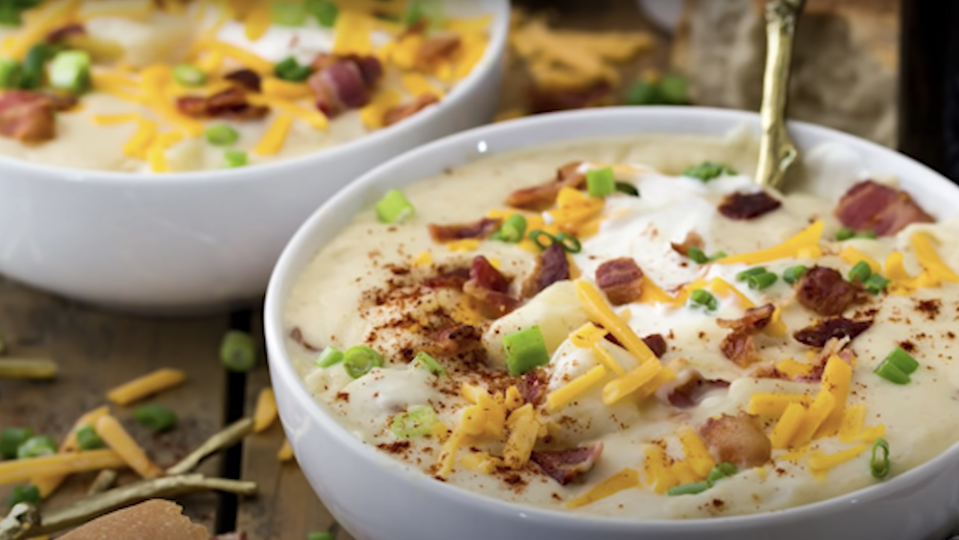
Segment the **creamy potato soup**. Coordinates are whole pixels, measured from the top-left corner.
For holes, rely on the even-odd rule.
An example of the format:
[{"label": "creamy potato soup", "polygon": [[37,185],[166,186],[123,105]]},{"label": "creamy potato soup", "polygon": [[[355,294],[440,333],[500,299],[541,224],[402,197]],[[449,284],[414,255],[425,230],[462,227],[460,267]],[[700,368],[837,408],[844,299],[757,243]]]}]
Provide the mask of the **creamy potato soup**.
[{"label": "creamy potato soup", "polygon": [[84,169],[157,173],[220,169],[273,161],[319,151],[342,144],[401,121],[438,102],[471,72],[486,50],[490,18],[467,3],[450,3],[448,14],[441,0],[312,0],[245,2],[230,0],[44,0],[0,12],[0,154],[41,163]]},{"label": "creamy potato soup", "polygon": [[284,313],[291,353],[310,393],[357,438],[432,478],[502,500],[577,513],[645,519],[740,515],[796,507],[882,482],[935,457],[959,438],[957,344],[959,313],[959,220],[936,221],[881,171],[871,171],[850,149],[832,143],[806,152],[803,175],[786,194],[761,191],[745,173],[755,170],[756,145],[750,136],[736,135],[720,139],[662,136],[570,143],[483,159],[383,195],[319,252],[295,282]]}]

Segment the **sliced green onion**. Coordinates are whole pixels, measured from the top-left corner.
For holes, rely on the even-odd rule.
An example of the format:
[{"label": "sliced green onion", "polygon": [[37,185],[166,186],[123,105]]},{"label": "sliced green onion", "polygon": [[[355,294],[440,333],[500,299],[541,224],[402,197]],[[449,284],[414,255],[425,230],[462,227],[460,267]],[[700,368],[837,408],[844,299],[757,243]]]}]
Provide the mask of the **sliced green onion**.
[{"label": "sliced green onion", "polygon": [[883,360],[876,369],[875,373],[886,380],[895,384],[904,385],[911,382],[909,375],[901,370],[896,364]]},{"label": "sliced green onion", "polygon": [[689,79],[684,76],[676,74],[666,74],[659,82],[659,94],[666,103],[672,105],[683,105],[688,104],[688,97]]},{"label": "sliced green onion", "polygon": [[338,16],[339,10],[336,4],[329,0],[307,0],[306,5],[307,12],[314,16],[322,27],[332,28],[334,27]]},{"label": "sliced green onion", "polygon": [[3,429],[0,433],[0,458],[5,459],[17,459],[17,450],[21,445],[34,436],[34,431],[29,428],[12,427]]},{"label": "sliced green onion", "polygon": [[238,372],[246,372],[251,370],[255,365],[257,357],[255,345],[254,341],[251,335],[245,332],[237,330],[229,330],[223,336],[220,347],[220,358],[222,363],[229,371]]},{"label": "sliced green onion", "polygon": [[724,462],[715,466],[710,472],[707,477],[707,482],[714,483],[719,480],[725,478],[735,475],[739,471],[735,464],[728,462]]},{"label": "sliced green onion", "polygon": [[28,90],[38,88],[43,84],[44,74],[44,67],[47,61],[55,55],[60,49],[59,47],[45,43],[40,43],[30,48],[25,57],[21,74],[20,84],[20,88]]},{"label": "sliced green onion", "polygon": [[758,275],[751,276],[747,280],[750,289],[762,290],[774,284],[778,279],[778,275],[771,272],[766,272]]},{"label": "sliced green onion", "polygon": [[422,437],[431,433],[434,426],[439,420],[433,408],[429,405],[421,405],[410,407],[407,411],[396,415],[391,424],[391,431],[395,436],[406,439]]},{"label": "sliced green onion", "polygon": [[718,300],[709,292],[703,289],[695,289],[690,296],[690,302],[694,307],[698,306],[705,307],[708,311],[712,311],[718,309]]},{"label": "sliced green onion", "polygon": [[670,488],[666,491],[668,496],[677,496],[698,494],[706,491],[712,487],[712,483],[705,481],[700,482],[696,482],[679,485]]},{"label": "sliced green onion", "polygon": [[714,163],[707,161],[699,165],[689,167],[683,171],[683,176],[696,178],[704,182],[710,181],[724,175],[736,175],[738,172],[726,165]]},{"label": "sliced green onion", "polygon": [[[883,479],[890,473],[889,444],[885,439],[879,438],[873,443],[870,462],[870,470],[872,475],[878,479]],[[882,456],[877,456],[877,450],[881,451]]]},{"label": "sliced green onion", "polygon": [[836,241],[844,241],[856,237],[856,231],[850,228],[843,228],[836,232]]},{"label": "sliced green onion", "polygon": [[591,197],[600,198],[613,194],[615,192],[616,184],[615,175],[612,167],[606,167],[599,169],[590,170],[586,172],[587,185],[587,192]]},{"label": "sliced green onion", "polygon": [[206,75],[202,70],[195,66],[190,64],[180,64],[175,67],[173,71],[174,79],[181,85],[191,87],[196,87],[201,86],[206,83],[207,79]]},{"label": "sliced green onion", "polygon": [[688,248],[686,256],[698,264],[705,264],[709,261],[709,257],[698,247],[693,246]]},{"label": "sliced green onion", "polygon": [[335,540],[335,536],[333,532],[327,531],[323,531],[319,532],[312,532],[307,534],[307,540]]},{"label": "sliced green onion", "polygon": [[681,75],[669,74],[656,81],[641,79],[635,81],[628,91],[625,103],[629,105],[685,105],[689,103],[688,92],[689,80]]},{"label": "sliced green onion", "polygon": [[52,87],[78,95],[88,91],[92,87],[91,70],[91,57],[87,52],[74,50],[58,52],[49,65],[49,82]]},{"label": "sliced green onion", "polygon": [[97,433],[92,425],[86,425],[78,429],[75,434],[79,448],[82,450],[92,450],[99,449],[104,447],[104,443]]},{"label": "sliced green onion", "polygon": [[519,214],[514,214],[505,221],[499,231],[496,233],[495,238],[502,241],[512,243],[518,243],[523,239],[528,225],[526,218]]},{"label": "sliced green onion", "polygon": [[710,262],[720,260],[725,258],[729,255],[725,252],[720,250],[716,252],[709,258]]},{"label": "sliced green onion", "polygon": [[22,21],[21,10],[15,6],[10,4],[0,4],[0,25],[18,27],[22,25]]},{"label": "sliced green onion", "polygon": [[849,281],[855,283],[857,280],[862,283],[866,282],[872,274],[871,268],[867,262],[863,261],[859,261],[853,266],[848,275]]},{"label": "sliced green onion", "polygon": [[424,367],[434,375],[441,376],[446,374],[446,369],[432,356],[426,352],[420,352],[414,357],[413,364]]},{"label": "sliced green onion", "polygon": [[768,272],[766,268],[761,266],[756,267],[752,268],[739,272],[736,276],[736,282],[744,282],[748,281],[751,277],[763,274]]},{"label": "sliced green onion", "polygon": [[0,88],[7,89],[17,88],[20,86],[21,80],[22,67],[20,63],[11,59],[2,58],[0,61]]},{"label": "sliced green onion", "polygon": [[25,459],[52,455],[57,453],[57,443],[51,436],[34,436],[24,442],[18,447],[16,455],[17,459]]},{"label": "sliced green onion", "polygon": [[615,190],[630,196],[639,197],[640,193],[637,187],[627,182],[617,181],[615,184]]},{"label": "sliced green onion", "polygon": [[[582,249],[581,242],[573,236],[567,233],[560,233],[554,236],[542,230],[537,229],[530,233],[529,238],[539,247],[544,250],[554,243],[559,243],[564,250],[569,253],[579,253]],[[541,239],[543,236],[549,239],[549,243],[543,243]]]},{"label": "sliced green onion", "polygon": [[804,275],[807,270],[807,267],[803,265],[798,265],[787,268],[783,273],[783,278],[785,282],[791,285],[797,282]]},{"label": "sliced green onion", "polygon": [[312,73],[312,68],[307,65],[300,65],[294,57],[288,57],[274,66],[274,74],[281,79],[293,82],[301,82],[309,78]]},{"label": "sliced green onion", "polygon": [[401,191],[397,189],[390,189],[377,203],[375,207],[376,213],[379,220],[384,223],[397,223],[407,220],[415,215],[415,208]]},{"label": "sliced green onion", "polygon": [[869,230],[871,231],[866,231],[855,234],[857,238],[876,239],[878,238],[878,234],[874,231]]},{"label": "sliced green onion", "polygon": [[244,151],[232,149],[224,150],[224,160],[227,167],[232,168],[241,167],[248,164],[248,154]]},{"label": "sliced green onion", "polygon": [[174,427],[178,420],[177,416],[173,411],[166,407],[158,404],[149,404],[137,408],[133,411],[133,415],[137,422],[154,433],[158,433],[166,431]]},{"label": "sliced green onion", "polygon": [[344,353],[336,348],[331,346],[329,346],[324,349],[316,360],[315,365],[322,368],[328,368],[343,361],[345,357]]},{"label": "sliced green onion", "polygon": [[896,347],[884,360],[884,362],[889,362],[896,366],[899,370],[908,375],[912,374],[919,368],[920,364],[910,354],[900,347]]},{"label": "sliced green onion", "polygon": [[9,508],[12,508],[16,505],[22,503],[28,503],[36,505],[41,503],[42,498],[38,487],[32,484],[27,484],[14,487],[8,499]]},{"label": "sliced green onion", "polygon": [[423,19],[428,20],[430,28],[437,28],[443,25],[445,21],[445,12],[443,4],[441,0],[411,0],[408,6],[404,17],[404,21],[407,27],[411,27],[417,24]]},{"label": "sliced green onion", "polygon": [[873,295],[877,295],[885,290],[890,283],[890,280],[878,274],[871,274],[864,284],[867,291]]},{"label": "sliced green onion", "polygon": [[361,377],[376,367],[382,367],[384,364],[384,359],[381,354],[370,347],[359,345],[347,349],[344,354],[344,366],[347,372],[352,378],[356,379]]},{"label": "sliced green onion", "polygon": [[239,134],[232,126],[225,124],[216,124],[208,128],[205,135],[208,142],[211,144],[218,146],[225,146],[235,143],[239,138]]},{"label": "sliced green onion", "polygon": [[290,2],[273,2],[270,6],[271,19],[274,24],[284,26],[297,27],[302,26],[306,23],[307,13],[303,4],[298,2]]},{"label": "sliced green onion", "polygon": [[539,367],[548,364],[550,359],[541,329],[538,325],[533,327],[515,332],[504,337],[503,343],[507,356],[507,364],[510,375],[515,376],[522,375]]}]

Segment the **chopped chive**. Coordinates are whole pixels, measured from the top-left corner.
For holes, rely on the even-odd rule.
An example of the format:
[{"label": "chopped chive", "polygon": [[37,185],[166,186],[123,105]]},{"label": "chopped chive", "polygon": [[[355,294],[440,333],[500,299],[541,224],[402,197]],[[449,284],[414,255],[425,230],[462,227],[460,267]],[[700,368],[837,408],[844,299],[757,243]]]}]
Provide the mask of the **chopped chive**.
[{"label": "chopped chive", "polygon": [[755,276],[766,273],[768,272],[766,268],[761,266],[756,267],[752,268],[739,272],[736,276],[736,281],[740,282],[744,282],[749,280],[749,278]]},{"label": "chopped chive", "polygon": [[343,364],[347,372],[352,378],[356,379],[361,377],[376,367],[382,367],[384,364],[384,358],[380,353],[371,348],[366,346],[358,345],[345,350]]},{"label": "chopped chive", "polygon": [[605,197],[614,193],[616,188],[616,184],[615,175],[612,167],[605,167],[600,169],[589,170],[586,174],[587,184],[587,192],[591,197],[600,198]]},{"label": "chopped chive", "polygon": [[690,304],[694,307],[705,307],[707,311],[715,311],[718,307],[718,300],[709,292],[703,289],[695,289],[690,296]]},{"label": "chopped chive", "polygon": [[919,362],[901,347],[896,347],[883,361],[891,363],[897,367],[902,372],[907,375],[914,373],[920,366]]},{"label": "chopped chive", "polygon": [[721,479],[735,475],[739,471],[735,464],[728,462],[723,462],[713,467],[707,477],[707,482],[714,483]]},{"label": "chopped chive", "polygon": [[407,220],[415,215],[415,208],[400,190],[396,189],[390,189],[377,203],[375,207],[376,213],[379,220],[384,223],[397,223]]},{"label": "chopped chive", "polygon": [[528,225],[525,217],[519,214],[514,214],[505,221],[499,231],[496,233],[495,238],[504,242],[513,243],[518,243],[523,239]]},{"label": "chopped chive", "polygon": [[335,540],[335,536],[333,532],[327,531],[323,531],[319,532],[312,532],[307,534],[307,540]]},{"label": "chopped chive", "polygon": [[911,382],[909,375],[901,370],[897,365],[891,362],[885,360],[876,368],[875,373],[886,380],[895,384],[904,385]]},{"label": "chopped chive", "polygon": [[712,487],[712,483],[705,481],[700,482],[696,482],[679,485],[670,488],[666,491],[668,496],[677,496],[698,494],[706,491]]},{"label": "chopped chive", "polygon": [[8,504],[11,509],[18,504],[23,503],[28,503],[36,505],[41,503],[42,498],[38,487],[32,484],[27,484],[14,487],[8,499]]},{"label": "chopped chive", "polygon": [[16,455],[17,459],[25,459],[52,455],[57,453],[57,445],[54,439],[49,436],[34,436],[22,443],[17,449]]},{"label": "chopped chive", "polygon": [[232,126],[225,124],[217,124],[209,127],[206,131],[206,139],[210,144],[218,146],[225,146],[235,143],[239,138],[239,134]]},{"label": "chopped chive", "polygon": [[206,75],[202,70],[195,66],[190,64],[180,64],[175,67],[173,71],[174,79],[181,85],[191,87],[201,86],[206,83],[207,79]]},{"label": "chopped chive", "polygon": [[798,265],[787,268],[783,273],[783,278],[785,282],[791,285],[797,282],[804,275],[807,270],[807,267],[803,265]]},{"label": "chopped chive", "polygon": [[420,366],[424,367],[434,375],[441,376],[446,374],[446,369],[432,356],[429,353],[420,351],[414,358],[413,363]]},{"label": "chopped chive", "polygon": [[329,0],[307,0],[305,5],[307,12],[315,17],[321,26],[332,28],[334,27],[338,16],[339,10],[336,4]]},{"label": "chopped chive", "polygon": [[227,167],[232,168],[242,167],[248,164],[248,154],[244,151],[232,149],[224,150],[224,161]]},{"label": "chopped chive", "polygon": [[166,407],[158,404],[149,404],[137,408],[133,411],[133,415],[137,422],[151,431],[157,433],[166,431],[174,427],[178,420],[177,416],[173,411]]},{"label": "chopped chive", "polygon": [[30,428],[11,427],[0,430],[0,458],[5,459],[17,459],[17,450],[21,445],[34,436],[34,431]]},{"label": "chopped chive", "polygon": [[85,425],[76,431],[75,435],[78,445],[81,450],[92,450],[99,449],[104,447],[104,443],[97,433],[92,425]]},{"label": "chopped chive", "polygon": [[617,181],[615,184],[615,190],[630,196],[639,197],[640,193],[637,187],[627,182]]},{"label": "chopped chive", "polygon": [[504,337],[503,342],[507,356],[507,364],[510,375],[515,376],[522,375],[538,367],[548,364],[550,359],[540,326],[533,327],[515,332]]},{"label": "chopped chive", "polygon": [[848,275],[849,281],[855,283],[857,280],[862,283],[866,282],[872,274],[871,268],[867,262],[863,261],[859,261],[853,266]]},{"label": "chopped chive", "polygon": [[747,281],[750,289],[758,290],[762,290],[774,284],[778,279],[778,275],[771,272],[766,272],[749,277]]},{"label": "chopped chive", "polygon": [[336,348],[331,346],[328,346],[322,351],[320,355],[315,361],[315,365],[322,368],[327,368],[344,361],[344,353]]},{"label": "chopped chive", "polygon": [[873,295],[877,295],[882,292],[885,291],[890,282],[890,280],[878,274],[871,274],[864,284],[867,291]]},{"label": "chopped chive", "polygon": [[709,261],[709,257],[698,247],[693,246],[688,248],[687,253],[687,257],[692,260],[698,264],[705,264]]},{"label": "chopped chive", "polygon": [[249,371],[254,367],[257,357],[254,340],[251,335],[245,332],[237,330],[229,330],[223,336],[220,347],[220,358],[222,363],[229,371],[236,372],[245,372]]},{"label": "chopped chive", "polygon": [[683,175],[689,177],[698,179],[704,182],[710,181],[724,175],[736,175],[738,172],[726,165],[714,163],[707,161],[699,165],[695,166],[691,166],[684,170]]},{"label": "chopped chive", "polygon": [[298,2],[290,2],[273,2],[270,6],[271,21],[275,24],[283,26],[296,27],[303,26],[306,21],[307,13],[303,4]]},{"label": "chopped chive", "polygon": [[434,425],[439,421],[435,411],[430,405],[421,405],[410,407],[407,411],[396,415],[393,420],[390,427],[393,434],[398,437],[407,439],[421,437],[425,436],[431,433]]},{"label": "chopped chive", "polygon": [[[559,243],[564,250],[569,253],[579,253],[582,249],[581,242],[573,236],[567,233],[560,233],[554,236],[542,230],[537,229],[531,232],[529,237],[540,249],[545,250],[554,243]],[[541,239],[544,237],[548,238],[549,242],[544,244]]]},{"label": "chopped chive", "polygon": [[281,79],[293,82],[302,82],[309,78],[312,73],[312,68],[307,65],[300,65],[294,57],[288,57],[274,66],[274,74]]},{"label": "chopped chive", "polygon": [[836,241],[844,241],[856,237],[856,231],[850,228],[843,228],[836,232]]},{"label": "chopped chive", "polygon": [[[870,462],[870,470],[872,475],[878,479],[883,479],[890,473],[889,444],[884,438],[879,438],[873,443]],[[877,457],[877,450],[881,450],[882,455]]]},{"label": "chopped chive", "polygon": [[7,89],[18,88],[20,84],[22,68],[21,64],[15,60],[3,58],[0,61],[0,88]]}]

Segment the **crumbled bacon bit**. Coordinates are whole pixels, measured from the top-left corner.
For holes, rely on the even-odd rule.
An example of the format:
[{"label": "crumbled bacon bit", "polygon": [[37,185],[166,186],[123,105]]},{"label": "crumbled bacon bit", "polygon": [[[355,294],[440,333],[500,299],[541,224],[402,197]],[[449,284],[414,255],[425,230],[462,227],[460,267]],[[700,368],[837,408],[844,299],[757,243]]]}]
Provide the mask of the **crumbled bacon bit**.
[{"label": "crumbled bacon bit", "polygon": [[600,442],[584,447],[552,451],[536,451],[532,452],[530,460],[538,465],[544,473],[554,479],[561,485],[565,486],[590,470],[601,457],[604,445]]},{"label": "crumbled bacon bit", "polygon": [[76,103],[76,98],[55,96],[37,92],[12,90],[4,93],[0,98],[0,134],[27,143],[39,143],[53,139],[56,135],[55,112],[68,109]]},{"label": "crumbled bacon bit", "polygon": [[716,389],[729,388],[730,382],[718,379],[705,379],[697,369],[685,369],[677,375],[676,379],[661,386],[657,391],[657,398],[677,408],[690,408],[699,404],[705,394]]},{"label": "crumbled bacon bit", "polygon": [[772,304],[765,304],[765,305],[749,308],[745,312],[743,317],[739,319],[717,319],[717,323],[720,327],[730,329],[742,329],[746,328],[756,330],[761,329],[768,325],[771,320],[776,307]]},{"label": "crumbled bacon bit", "polygon": [[473,261],[470,273],[470,278],[465,284],[463,290],[478,303],[480,309],[485,316],[493,319],[501,317],[514,310],[521,302],[508,294],[509,285],[510,281],[483,256],[476,256]]},{"label": "crumbled bacon bit", "polygon": [[657,358],[661,358],[667,351],[667,344],[665,338],[660,334],[652,334],[642,338],[642,340],[647,347],[652,351]]},{"label": "crumbled bacon bit", "polygon": [[481,347],[481,334],[478,329],[472,326],[463,324],[457,324],[434,332],[430,337],[429,343],[425,347],[430,354],[447,357],[464,355]]},{"label": "crumbled bacon bit", "polygon": [[516,386],[524,400],[525,403],[529,403],[536,407],[542,403],[546,395],[547,379],[542,371],[538,369],[526,373],[519,381]]},{"label": "crumbled bacon bit", "polygon": [[737,416],[731,416],[724,414],[720,417],[709,418],[704,425],[699,428],[699,432],[718,463],[731,462],[741,469],[747,469],[762,465],[768,462],[771,457],[771,442],[753,416],[742,413]]},{"label": "crumbled bacon bit", "polygon": [[704,249],[704,240],[697,232],[690,231],[682,243],[671,242],[671,247],[674,251],[684,256],[688,256],[689,250],[694,247],[700,249]]},{"label": "crumbled bacon bit", "polygon": [[451,58],[459,49],[462,43],[461,37],[457,35],[445,35],[441,36],[434,36],[426,38],[417,50],[415,62],[418,67],[425,71],[432,71],[438,64]]},{"label": "crumbled bacon bit", "polygon": [[851,283],[844,280],[842,275],[835,269],[825,267],[815,266],[805,273],[796,285],[797,299],[805,307],[823,316],[836,316],[841,314],[851,305],[867,297],[860,283]]},{"label": "crumbled bacon bit", "polygon": [[422,284],[429,288],[449,288],[461,290],[470,277],[470,268],[463,267],[454,269],[426,279]]},{"label": "crumbled bacon bit", "polygon": [[476,222],[461,224],[442,225],[432,224],[428,225],[429,232],[431,237],[434,241],[442,243],[466,239],[481,239],[486,238],[493,234],[501,226],[501,220],[497,218],[483,218]]},{"label": "crumbled bacon bit", "polygon": [[735,220],[749,220],[759,217],[775,210],[781,207],[781,202],[765,192],[748,193],[736,192],[726,196],[718,208],[720,213],[727,218]]},{"label": "crumbled bacon bit", "polygon": [[743,317],[739,319],[730,320],[726,319],[717,319],[717,324],[721,327],[733,330],[725,337],[721,345],[721,350],[726,357],[741,367],[745,367],[758,359],[758,354],[755,347],[754,338],[755,333],[769,324],[775,309],[771,303],[761,306],[747,309]]},{"label": "crumbled bacon bit", "polygon": [[866,180],[853,186],[841,198],[834,212],[843,225],[860,232],[872,231],[881,236],[894,235],[911,223],[930,223],[936,221],[920,207],[908,193],[883,185],[871,180]]},{"label": "crumbled bacon bit", "polygon": [[226,74],[223,78],[237,84],[245,89],[245,90],[253,92],[261,92],[261,76],[255,71],[248,69],[239,69]]},{"label": "crumbled bacon bit", "polygon": [[188,116],[196,118],[217,118],[221,117],[240,120],[264,118],[269,112],[269,108],[265,106],[255,106],[248,103],[246,91],[239,87],[232,87],[207,97],[195,96],[185,96],[177,99],[177,106],[180,112]]},{"label": "crumbled bacon bit", "polygon": [[408,118],[423,110],[429,106],[440,102],[440,98],[434,94],[421,94],[411,102],[399,105],[387,111],[384,117],[384,126],[390,126]]},{"label": "crumbled bacon bit", "polygon": [[522,294],[524,298],[531,298],[554,283],[570,279],[570,272],[569,263],[565,251],[559,243],[553,243],[537,257],[536,265],[533,272],[523,285],[523,290]]},{"label": "crumbled bacon bit", "polygon": [[70,24],[56,29],[48,33],[45,38],[45,41],[49,43],[55,43],[73,36],[86,35],[86,30],[84,24]]},{"label": "crumbled bacon bit", "polygon": [[313,92],[317,108],[332,119],[347,110],[363,107],[369,103],[372,89],[381,77],[383,72],[381,62],[374,56],[345,55],[341,56],[323,54],[317,57],[311,66],[315,71],[306,82]]},{"label": "crumbled bacon bit", "polygon": [[518,190],[511,193],[506,202],[510,206],[517,208],[538,211],[546,210],[554,204],[558,195],[562,188],[567,187],[578,189],[585,185],[586,181],[585,175],[577,171],[582,162],[573,162],[560,167],[557,171],[556,178],[548,183]]},{"label": "crumbled bacon bit", "polygon": [[823,347],[830,339],[839,338],[846,338],[853,339],[871,327],[873,320],[856,321],[839,317],[818,321],[812,325],[795,332],[793,336],[795,340],[810,347]]},{"label": "crumbled bacon bit", "polygon": [[603,263],[597,268],[595,276],[597,284],[602,291],[606,294],[611,304],[618,306],[636,301],[641,297],[643,272],[632,258],[618,258]]}]

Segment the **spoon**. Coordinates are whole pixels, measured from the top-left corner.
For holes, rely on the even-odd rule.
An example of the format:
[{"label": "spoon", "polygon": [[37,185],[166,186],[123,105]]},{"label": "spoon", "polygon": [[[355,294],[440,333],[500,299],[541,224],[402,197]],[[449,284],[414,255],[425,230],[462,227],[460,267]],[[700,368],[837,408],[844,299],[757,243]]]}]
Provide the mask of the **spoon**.
[{"label": "spoon", "polygon": [[767,49],[761,110],[762,135],[760,142],[760,152],[755,181],[763,188],[780,189],[786,172],[800,154],[786,130],[785,112],[792,52],[796,26],[806,0],[770,0],[766,6]]}]

